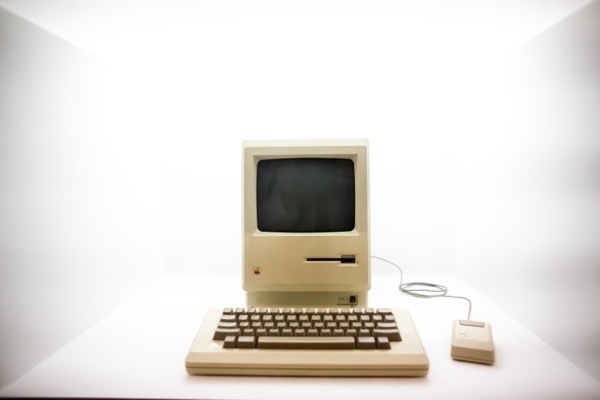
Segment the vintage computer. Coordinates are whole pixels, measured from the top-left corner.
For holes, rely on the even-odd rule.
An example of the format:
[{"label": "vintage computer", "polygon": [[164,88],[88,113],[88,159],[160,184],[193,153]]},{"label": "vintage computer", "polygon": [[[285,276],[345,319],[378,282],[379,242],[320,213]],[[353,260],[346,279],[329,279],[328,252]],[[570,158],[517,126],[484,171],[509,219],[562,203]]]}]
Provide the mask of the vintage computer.
[{"label": "vintage computer", "polygon": [[[409,312],[401,308],[369,308],[367,296],[370,288],[369,193],[368,141],[360,139],[341,140],[307,140],[245,141],[242,146],[243,174],[243,239],[242,285],[246,293],[246,307],[230,304],[208,310],[185,360],[188,374],[219,375],[338,376],[425,376],[429,368],[429,361]],[[232,282],[232,288],[239,288],[239,283]]]},{"label": "vintage computer", "polygon": [[248,141],[243,143],[243,287],[247,295],[247,306],[366,306],[370,280],[368,148],[367,140]]}]

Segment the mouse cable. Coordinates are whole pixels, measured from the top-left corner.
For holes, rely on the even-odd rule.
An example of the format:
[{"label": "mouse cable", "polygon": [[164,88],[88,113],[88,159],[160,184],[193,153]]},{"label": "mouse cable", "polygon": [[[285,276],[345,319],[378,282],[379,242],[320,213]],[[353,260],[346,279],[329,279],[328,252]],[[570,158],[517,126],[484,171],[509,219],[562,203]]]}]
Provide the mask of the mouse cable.
[{"label": "mouse cable", "polygon": [[371,258],[380,260],[397,268],[400,273],[400,283],[398,287],[400,292],[414,297],[423,298],[427,298],[444,297],[461,299],[467,301],[469,306],[468,309],[467,320],[471,319],[472,302],[469,298],[461,296],[447,295],[448,289],[446,286],[437,284],[424,282],[417,282],[403,283],[403,272],[400,266],[382,257],[371,255]]}]

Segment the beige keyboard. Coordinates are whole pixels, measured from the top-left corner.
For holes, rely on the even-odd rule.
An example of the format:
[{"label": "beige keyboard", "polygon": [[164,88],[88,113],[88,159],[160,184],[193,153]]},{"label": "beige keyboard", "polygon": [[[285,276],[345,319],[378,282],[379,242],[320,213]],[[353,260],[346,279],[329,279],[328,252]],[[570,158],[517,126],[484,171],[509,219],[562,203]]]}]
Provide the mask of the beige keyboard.
[{"label": "beige keyboard", "polygon": [[209,310],[186,357],[186,368],[189,374],[216,375],[328,376],[425,376],[429,368],[429,361],[408,311],[404,309],[374,308],[225,308]]}]

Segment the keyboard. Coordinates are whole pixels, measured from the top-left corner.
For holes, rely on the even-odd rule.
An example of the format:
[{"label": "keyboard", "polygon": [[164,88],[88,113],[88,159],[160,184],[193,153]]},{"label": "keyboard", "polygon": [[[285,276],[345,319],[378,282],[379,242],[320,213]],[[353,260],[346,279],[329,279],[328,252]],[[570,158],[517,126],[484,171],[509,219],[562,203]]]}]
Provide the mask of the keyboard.
[{"label": "keyboard", "polygon": [[399,308],[212,308],[207,312],[185,360],[187,372],[192,375],[243,375],[276,376],[426,376],[429,368],[428,358],[408,310]]}]

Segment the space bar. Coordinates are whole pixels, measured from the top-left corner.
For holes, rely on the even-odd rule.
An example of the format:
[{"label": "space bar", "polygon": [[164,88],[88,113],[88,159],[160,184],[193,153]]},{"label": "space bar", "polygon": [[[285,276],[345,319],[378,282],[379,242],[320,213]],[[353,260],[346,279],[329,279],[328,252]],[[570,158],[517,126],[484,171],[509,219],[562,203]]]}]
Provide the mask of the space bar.
[{"label": "space bar", "polygon": [[285,337],[280,337],[262,336],[258,338],[257,344],[257,348],[280,349],[356,349],[355,339],[352,337],[315,337],[311,336]]}]

